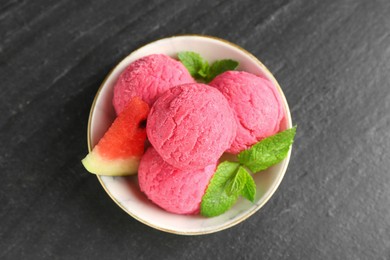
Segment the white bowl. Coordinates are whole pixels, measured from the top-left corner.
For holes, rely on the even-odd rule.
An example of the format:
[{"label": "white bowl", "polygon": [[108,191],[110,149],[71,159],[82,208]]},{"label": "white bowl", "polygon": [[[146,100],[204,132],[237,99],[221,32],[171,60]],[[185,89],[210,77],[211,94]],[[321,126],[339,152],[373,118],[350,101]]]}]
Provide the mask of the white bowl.
[{"label": "white bowl", "polygon": [[[216,217],[208,218],[197,215],[179,215],[166,212],[148,200],[144,194],[140,191],[137,180],[137,176],[121,177],[97,176],[102,186],[115,203],[135,219],[156,229],[172,233],[186,235],[194,235],[212,233],[231,227],[241,222],[259,210],[271,197],[278,187],[285,173],[289,161],[291,150],[282,162],[268,169],[253,176],[257,187],[255,204],[241,198],[228,212]],[[193,51],[199,53],[210,62],[219,59],[232,59],[239,62],[238,70],[242,70],[255,74],[265,76],[277,86],[283,101],[286,115],[281,128],[286,129],[292,126],[290,111],[284,95],[279,85],[273,76],[264,65],[251,54],[238,46],[224,40],[213,37],[197,35],[185,35],[161,39],[146,45],[133,52],[118,64],[108,75],[99,89],[92,105],[88,125],[88,147],[90,151],[103,135],[115,118],[115,113],[112,105],[113,87],[120,73],[132,62],[144,56],[151,54],[162,53],[174,57],[181,51]]]}]

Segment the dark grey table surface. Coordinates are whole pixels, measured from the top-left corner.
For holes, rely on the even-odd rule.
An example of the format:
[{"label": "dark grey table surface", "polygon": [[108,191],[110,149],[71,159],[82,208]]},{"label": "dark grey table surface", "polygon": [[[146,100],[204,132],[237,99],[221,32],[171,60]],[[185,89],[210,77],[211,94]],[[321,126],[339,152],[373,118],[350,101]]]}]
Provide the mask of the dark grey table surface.
[{"label": "dark grey table surface", "polygon": [[[0,5],[0,218],[0,259],[390,259],[390,1],[305,1],[301,0],[281,1],[107,1],[1,0]],[[177,34],[204,34],[220,37],[242,46],[259,58],[275,75],[283,89],[290,105],[294,122],[299,128],[289,167],[282,184],[272,198],[260,211],[244,222],[224,231],[204,236],[180,236],[157,231],[133,219],[111,201],[96,178],[85,171],[80,162],[87,151],[86,133],[89,110],[98,87],[111,68],[133,50],[153,40]]]}]

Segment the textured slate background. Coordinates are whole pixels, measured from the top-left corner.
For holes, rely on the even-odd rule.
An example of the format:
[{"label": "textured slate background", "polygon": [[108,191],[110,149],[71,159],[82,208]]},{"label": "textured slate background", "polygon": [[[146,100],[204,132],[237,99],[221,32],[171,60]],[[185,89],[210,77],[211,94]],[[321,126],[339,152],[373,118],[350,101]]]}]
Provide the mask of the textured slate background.
[{"label": "textured slate background", "polygon": [[[55,258],[108,259],[341,259],[390,259],[390,1],[359,1],[353,0],[331,1],[246,1],[140,1],[1,0],[0,8],[0,259],[51,259]],[[95,93],[104,77],[115,64],[136,48],[159,38],[184,33],[207,34],[227,39],[247,49],[264,62],[278,79],[288,99],[294,120],[299,130],[288,171],[279,189],[263,209],[246,221],[230,229],[212,235],[188,237],[162,233],[135,221],[112,202],[94,176],[89,175],[79,162],[87,150],[86,131],[89,109]]]}]

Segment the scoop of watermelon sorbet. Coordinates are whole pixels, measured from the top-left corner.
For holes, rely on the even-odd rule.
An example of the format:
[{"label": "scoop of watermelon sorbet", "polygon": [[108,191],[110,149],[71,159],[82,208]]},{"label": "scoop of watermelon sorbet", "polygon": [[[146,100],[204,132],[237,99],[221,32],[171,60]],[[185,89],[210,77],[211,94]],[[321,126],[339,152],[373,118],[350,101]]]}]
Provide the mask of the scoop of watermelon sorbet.
[{"label": "scoop of watermelon sorbet", "polygon": [[231,144],[235,137],[237,125],[233,112],[224,96],[216,89],[204,84],[194,83],[192,84],[186,84],[174,87],[162,94],[152,107],[148,118],[146,127],[148,139],[153,146],[163,159],[173,166],[182,170],[191,169],[201,169],[216,162],[224,152]]},{"label": "scoop of watermelon sorbet", "polygon": [[243,150],[248,148],[260,140],[277,133],[280,128],[280,124],[284,116],[284,110],[282,100],[278,91],[274,85],[266,79],[243,71],[228,71],[217,76],[209,85],[214,87],[220,91],[226,98],[233,109],[238,123],[237,128],[237,134],[228,152],[236,154]]},{"label": "scoop of watermelon sorbet", "polygon": [[145,193],[149,199],[162,208],[169,212],[180,214],[195,214],[199,213],[201,200],[203,195],[205,192],[208,184],[216,169],[216,164],[209,165],[202,169],[192,170],[194,169],[182,170],[178,169],[165,162],[153,147],[149,147],[145,154],[142,157],[138,172],[138,178],[141,191]]},{"label": "scoop of watermelon sorbet", "polygon": [[132,97],[137,96],[147,103],[150,107],[158,97],[164,92],[171,87],[182,84],[195,82],[185,67],[178,61],[164,54],[153,54],[139,59],[130,64],[120,75],[114,87],[113,105],[117,114],[121,112]]}]

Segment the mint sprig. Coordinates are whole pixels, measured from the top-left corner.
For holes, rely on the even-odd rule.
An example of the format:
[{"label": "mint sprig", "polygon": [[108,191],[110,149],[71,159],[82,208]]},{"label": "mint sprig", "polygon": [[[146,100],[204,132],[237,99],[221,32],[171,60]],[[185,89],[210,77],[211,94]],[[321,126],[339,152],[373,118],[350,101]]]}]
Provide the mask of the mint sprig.
[{"label": "mint sprig", "polygon": [[193,52],[180,52],[179,51],[178,56],[179,59],[193,77],[196,78],[203,77],[203,75],[207,75],[208,74],[207,70],[209,66],[207,61],[204,60],[200,55],[200,54]]},{"label": "mint sprig", "polygon": [[243,169],[245,170],[246,178],[246,182],[243,189],[241,190],[240,195],[252,202],[254,202],[256,193],[256,185],[253,178],[248,171],[244,168]]},{"label": "mint sprig", "polygon": [[238,156],[238,161],[249,169],[253,172],[258,172],[264,170],[273,165],[281,161],[286,157],[290,147],[293,142],[294,137],[296,133],[296,127],[292,128],[284,131],[267,138],[266,138],[252,146],[252,147],[239,153]]},{"label": "mint sprig", "polygon": [[225,190],[228,195],[236,194],[240,194],[243,189],[244,188],[247,181],[246,178],[247,178],[246,171],[242,166],[239,166],[233,178],[229,180]]},{"label": "mint sprig", "polygon": [[193,52],[179,52],[178,57],[179,59],[189,72],[195,79],[203,81],[207,83],[214,79],[218,75],[226,71],[236,69],[239,63],[236,61],[229,59],[218,60],[214,62],[210,67],[209,63],[206,60],[202,58],[200,54]]},{"label": "mint sprig", "polygon": [[210,181],[207,189],[205,194],[203,195],[200,210],[202,215],[207,217],[211,217],[216,216],[221,214],[231,207],[235,203],[239,196],[238,192],[228,194],[227,190],[230,190],[227,187],[232,180],[235,176],[240,165],[239,163],[235,162],[225,161],[218,165],[216,172]]},{"label": "mint sprig", "polygon": [[230,59],[226,59],[222,60],[218,60],[213,63],[210,67],[209,72],[206,78],[206,82],[210,82],[213,79],[218,75],[226,71],[233,70],[235,70],[239,64],[238,62]]},{"label": "mint sprig", "polygon": [[256,186],[252,176],[247,169],[254,173],[264,170],[281,161],[286,157],[295,137],[296,131],[296,125],[292,128],[281,132],[260,141],[248,149],[243,151],[238,154],[238,162],[225,161],[219,164],[216,171],[209,184],[205,193],[202,198],[201,205],[201,215],[208,217],[218,216],[231,208],[240,196],[245,198],[252,202],[255,200]]}]

